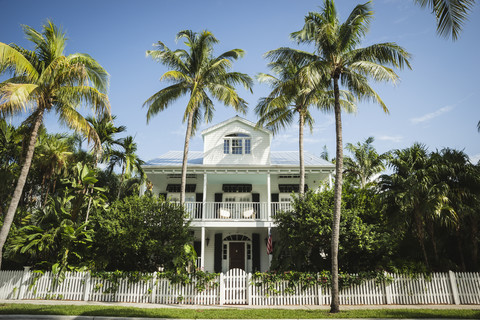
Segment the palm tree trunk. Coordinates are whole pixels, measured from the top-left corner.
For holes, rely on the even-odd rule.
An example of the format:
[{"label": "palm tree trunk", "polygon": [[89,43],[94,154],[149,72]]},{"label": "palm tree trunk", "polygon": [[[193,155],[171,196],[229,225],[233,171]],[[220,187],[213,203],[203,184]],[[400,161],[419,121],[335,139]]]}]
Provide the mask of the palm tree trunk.
[{"label": "palm tree trunk", "polygon": [[414,213],[415,215],[414,220],[415,218],[415,225],[417,236],[422,252],[424,259],[425,264],[428,269],[429,265],[428,258],[426,251],[425,244],[425,235],[422,218],[418,208],[416,208]]},{"label": "palm tree trunk", "polygon": [[186,187],[187,165],[189,142],[191,135],[193,124],[193,111],[191,111],[188,116],[188,120],[187,129],[185,137],[184,150],[182,165],[181,189],[180,198],[180,204],[184,206],[185,200]]},{"label": "palm tree trunk", "polygon": [[334,191],[334,207],[332,229],[331,252],[332,265],[331,266],[332,281],[331,306],[330,313],[336,313],[340,312],[339,294],[338,257],[339,239],[340,228],[341,212],[342,186],[343,160],[342,124],[341,119],[341,113],[339,93],[338,76],[334,77],[335,113],[336,137],[336,173]]},{"label": "palm tree trunk", "polygon": [[[122,166],[122,168],[121,179],[119,188],[117,196],[117,201],[120,197],[121,191],[124,179],[125,165],[125,161]],[[87,191],[88,193],[88,190]]]},{"label": "palm tree trunk", "polygon": [[304,188],[305,184],[305,177],[304,156],[304,145],[303,147],[304,141],[304,116],[300,110],[299,131],[299,154],[300,172],[300,176],[299,193],[300,197],[303,197],[305,192]]},{"label": "palm tree trunk", "polygon": [[466,270],[465,260],[463,252],[463,247],[461,241],[461,237],[460,228],[457,228],[456,231],[457,249],[459,253],[461,270],[463,272],[467,271]]},{"label": "palm tree trunk", "polygon": [[40,107],[35,119],[33,129],[31,133],[27,150],[25,158],[25,161],[22,166],[15,190],[14,191],[9,207],[4,219],[4,222],[0,231],[0,270],[3,256],[3,248],[7,238],[22,194],[26,181],[33,157],[38,131],[41,124],[43,120],[44,108]]},{"label": "palm tree trunk", "polygon": [[472,259],[473,267],[475,271],[478,271],[478,244],[479,240],[478,233],[478,220],[476,217],[472,216],[471,220],[471,231],[472,251]]}]

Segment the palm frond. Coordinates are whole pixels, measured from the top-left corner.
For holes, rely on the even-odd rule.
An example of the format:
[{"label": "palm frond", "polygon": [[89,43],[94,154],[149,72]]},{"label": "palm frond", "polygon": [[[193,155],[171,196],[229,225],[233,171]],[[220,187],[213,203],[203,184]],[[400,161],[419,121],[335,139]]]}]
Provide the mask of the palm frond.
[{"label": "palm frond", "polygon": [[414,0],[422,7],[429,7],[435,15],[437,23],[437,33],[445,37],[451,36],[454,41],[458,39],[464,23],[467,19],[468,15],[475,4],[475,0]]},{"label": "palm frond", "polygon": [[101,150],[101,142],[98,135],[95,130],[85,118],[76,110],[74,105],[63,104],[56,108],[56,112],[59,117],[60,122],[70,128],[86,137],[88,142],[93,142],[96,150]]},{"label": "palm frond", "polygon": [[14,76],[25,76],[29,81],[33,82],[37,80],[39,76],[38,72],[29,60],[20,52],[16,50],[10,46],[4,43],[0,42],[0,74],[5,70],[11,70]]},{"label": "palm frond", "polygon": [[38,88],[37,84],[9,83],[5,83],[0,86],[0,114],[5,115],[14,115],[20,112],[24,112],[29,109],[33,109],[34,105],[38,104],[42,102],[41,97],[37,94]]},{"label": "palm frond", "polygon": [[169,106],[177,99],[182,96],[186,94],[190,91],[190,88],[183,83],[175,84],[165,88],[159,91],[153,95],[144,102],[143,106],[148,108],[147,115],[147,123],[149,122],[151,117],[164,110]]},{"label": "palm frond", "polygon": [[76,64],[80,65],[86,74],[88,79],[93,85],[96,88],[103,93],[107,93],[109,85],[109,75],[107,71],[94,59],[90,55],[82,53],[77,53],[68,56],[67,59],[72,64]]}]

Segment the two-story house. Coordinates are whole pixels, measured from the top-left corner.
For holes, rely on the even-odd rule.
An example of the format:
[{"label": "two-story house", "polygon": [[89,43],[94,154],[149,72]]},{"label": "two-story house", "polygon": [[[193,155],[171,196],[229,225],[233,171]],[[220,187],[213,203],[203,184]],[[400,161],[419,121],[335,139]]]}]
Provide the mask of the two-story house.
[{"label": "two-story house", "polygon": [[[275,241],[275,227],[273,219],[277,211],[289,209],[292,192],[298,192],[299,178],[299,151],[271,152],[272,133],[268,130],[255,128],[255,124],[243,118],[236,116],[202,131],[204,151],[189,151],[186,190],[186,207],[191,216],[191,227],[195,238],[194,247],[199,257],[198,266],[209,272],[224,272],[234,268],[240,268],[248,272],[269,270],[269,257],[267,253],[267,240],[270,233]],[[143,167],[148,177],[153,184],[153,192],[175,201],[180,198],[180,183],[183,151],[171,151],[146,163]],[[306,152],[304,156],[307,188],[317,190],[327,183],[331,185],[335,165]]]}]

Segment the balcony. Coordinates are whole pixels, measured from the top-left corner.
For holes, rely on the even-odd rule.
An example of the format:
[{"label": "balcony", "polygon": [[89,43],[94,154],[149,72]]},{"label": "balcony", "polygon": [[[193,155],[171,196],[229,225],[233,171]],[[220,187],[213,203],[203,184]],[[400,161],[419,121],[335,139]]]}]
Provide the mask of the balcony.
[{"label": "balcony", "polygon": [[[264,202],[204,202],[185,202],[185,209],[189,214],[189,218],[195,221],[201,220],[228,221],[236,220],[251,221],[269,221],[268,203]],[[292,210],[291,202],[277,202],[270,205],[271,218],[274,218],[277,212]]]}]

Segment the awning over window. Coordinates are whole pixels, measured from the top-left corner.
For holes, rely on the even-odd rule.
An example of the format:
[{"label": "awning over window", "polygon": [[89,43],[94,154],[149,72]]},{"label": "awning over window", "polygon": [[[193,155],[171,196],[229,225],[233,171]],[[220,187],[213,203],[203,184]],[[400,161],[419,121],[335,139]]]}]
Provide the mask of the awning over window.
[{"label": "awning over window", "polygon": [[222,190],[225,192],[241,192],[245,193],[253,191],[252,190],[252,185],[250,184],[223,184],[223,186]]},{"label": "awning over window", "polygon": [[[179,184],[168,184],[166,190],[168,192],[177,193],[181,192],[181,185]],[[195,192],[196,188],[196,184],[186,184],[186,192],[190,193]]]},{"label": "awning over window", "polygon": [[[299,191],[299,184],[279,184],[279,192],[284,193],[289,193],[293,192],[298,193]],[[303,189],[307,190],[308,189],[308,185],[305,184],[305,188]]]}]

